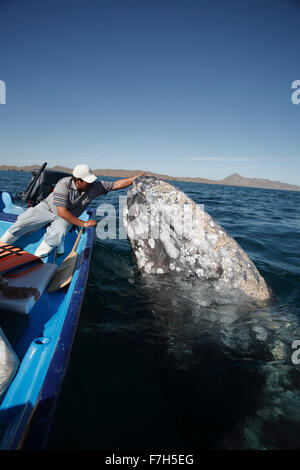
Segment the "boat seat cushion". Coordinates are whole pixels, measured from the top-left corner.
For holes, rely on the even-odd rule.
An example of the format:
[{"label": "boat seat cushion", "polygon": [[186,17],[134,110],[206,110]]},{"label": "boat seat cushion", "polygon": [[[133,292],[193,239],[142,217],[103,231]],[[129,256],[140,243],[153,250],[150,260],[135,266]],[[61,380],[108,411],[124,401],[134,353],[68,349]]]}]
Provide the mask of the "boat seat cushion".
[{"label": "boat seat cushion", "polygon": [[[8,283],[10,286],[21,287],[34,287],[38,289],[41,296],[44,291],[48,285],[54,274],[57,268],[57,264],[45,263],[38,268],[28,273],[23,275],[16,278],[12,278],[8,279]],[[5,297],[0,291],[0,319],[1,317],[1,311],[12,311],[21,313],[28,314],[35,304],[36,302],[33,296],[23,299],[12,299]]]}]

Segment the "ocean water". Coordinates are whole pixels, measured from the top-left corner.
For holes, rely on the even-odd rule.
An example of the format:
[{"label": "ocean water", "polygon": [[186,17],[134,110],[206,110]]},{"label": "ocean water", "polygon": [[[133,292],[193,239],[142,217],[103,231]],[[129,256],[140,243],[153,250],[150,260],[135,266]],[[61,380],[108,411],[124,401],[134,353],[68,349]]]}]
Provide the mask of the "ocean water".
[{"label": "ocean water", "polygon": [[[95,234],[92,259],[87,288],[69,365],[60,396],[48,444],[49,449],[252,449],[300,449],[300,367],[293,358],[293,341],[300,340],[300,220],[299,216],[300,192],[296,192],[179,182],[172,182],[199,204],[204,204],[204,209],[235,238],[255,264],[273,291],[275,301],[266,308],[248,310],[219,299],[211,298],[209,306],[203,304],[203,287],[194,280],[164,276],[140,277],[136,272],[130,247],[127,239],[99,240]],[[8,189],[19,203],[17,193],[29,183],[30,174],[15,172],[0,172],[0,189]],[[118,214],[118,197],[126,195],[127,190],[122,190],[93,201],[95,209],[103,202],[114,205]]]}]

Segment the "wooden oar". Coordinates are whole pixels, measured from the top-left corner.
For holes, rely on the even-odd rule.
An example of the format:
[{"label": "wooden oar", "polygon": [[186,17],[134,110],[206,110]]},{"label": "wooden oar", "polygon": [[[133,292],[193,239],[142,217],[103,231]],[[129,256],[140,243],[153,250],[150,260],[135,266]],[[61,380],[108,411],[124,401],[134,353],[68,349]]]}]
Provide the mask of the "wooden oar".
[{"label": "wooden oar", "polygon": [[48,289],[48,292],[54,292],[64,287],[70,283],[72,279],[77,260],[78,256],[75,250],[76,250],[83,228],[79,232],[74,245],[70,254],[66,257],[62,263],[58,268],[54,277]]}]

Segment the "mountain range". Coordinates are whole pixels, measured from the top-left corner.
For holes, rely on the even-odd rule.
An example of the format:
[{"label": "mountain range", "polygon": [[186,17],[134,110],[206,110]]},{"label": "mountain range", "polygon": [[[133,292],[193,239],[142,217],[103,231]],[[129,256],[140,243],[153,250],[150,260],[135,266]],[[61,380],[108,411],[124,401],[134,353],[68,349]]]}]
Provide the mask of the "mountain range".
[{"label": "mountain range", "polygon": [[[196,182],[208,184],[216,184],[236,186],[285,190],[300,191],[300,186],[290,184],[261,178],[252,178],[244,177],[236,173],[235,173],[221,180],[210,180],[198,177],[174,177],[167,175],[150,172],[147,173],[161,178],[167,180],[177,181]],[[145,170],[106,169],[96,169],[92,172],[98,176],[117,177],[124,178],[132,176]],[[0,171],[21,171],[30,172],[37,168],[41,165],[20,166],[22,167],[5,165],[0,165]],[[63,171],[71,173],[72,169],[61,166],[56,166],[51,168],[51,169]]]}]

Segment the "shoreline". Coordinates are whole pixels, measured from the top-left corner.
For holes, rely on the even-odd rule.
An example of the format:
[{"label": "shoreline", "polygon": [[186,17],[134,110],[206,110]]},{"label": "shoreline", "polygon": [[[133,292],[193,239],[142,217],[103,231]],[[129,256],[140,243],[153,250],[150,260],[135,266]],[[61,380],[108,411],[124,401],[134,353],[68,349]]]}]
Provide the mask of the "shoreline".
[{"label": "shoreline", "polygon": [[[154,173],[149,171],[148,173],[168,181],[178,181],[199,183],[206,184],[213,184],[229,186],[247,187],[251,188],[280,190],[289,191],[300,191],[300,186],[259,178],[247,178],[235,173],[221,180],[213,180],[197,177],[175,177],[163,174]],[[146,170],[103,169],[102,169],[96,169],[92,172],[97,176],[114,177],[126,178]],[[18,166],[0,165],[0,171],[12,171],[31,172],[41,166],[39,165],[34,165],[19,167]],[[61,166],[48,167],[50,169],[59,171],[63,171],[71,173],[73,169]]]}]

